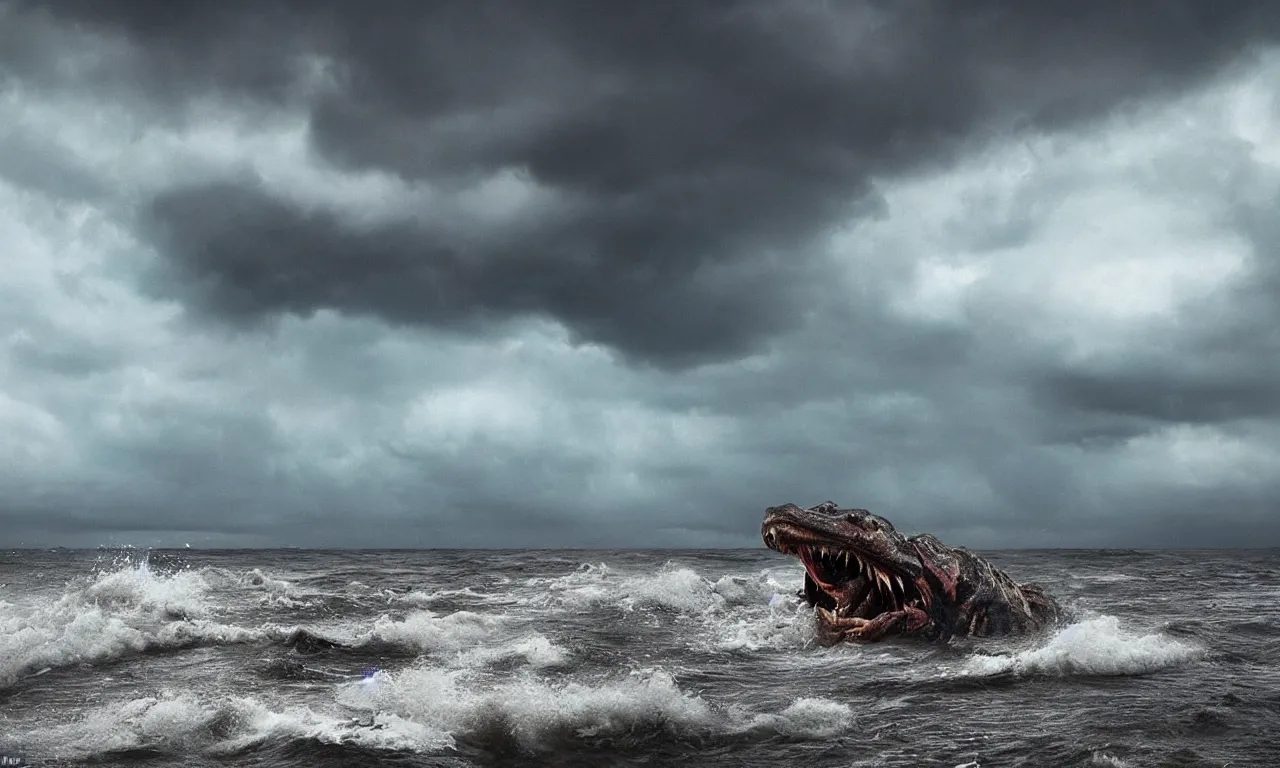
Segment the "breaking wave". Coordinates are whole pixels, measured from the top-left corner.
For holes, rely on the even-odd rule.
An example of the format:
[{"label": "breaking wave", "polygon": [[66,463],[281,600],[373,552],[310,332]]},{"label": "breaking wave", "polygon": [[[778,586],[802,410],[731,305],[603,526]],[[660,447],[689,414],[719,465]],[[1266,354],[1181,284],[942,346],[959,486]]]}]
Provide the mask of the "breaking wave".
[{"label": "breaking wave", "polygon": [[748,576],[728,575],[708,579],[693,569],[668,562],[654,573],[622,573],[603,563],[585,563],[567,575],[551,578],[528,579],[522,604],[554,611],[579,611],[607,606],[625,613],[652,612],[696,620],[703,631],[689,635],[690,646],[711,651],[753,651],[807,646],[813,642],[812,610],[795,596],[802,583],[802,569],[793,566],[768,568]]},{"label": "breaking wave", "polygon": [[660,669],[634,670],[623,676],[591,681],[552,682],[529,674],[481,685],[473,669],[417,668],[396,673],[382,672],[341,687],[337,698],[343,706],[375,716],[389,714],[462,739],[509,739],[516,748],[533,751],[561,741],[621,738],[634,742],[659,737],[714,737],[755,733],[762,736],[782,734],[796,738],[821,738],[847,731],[853,724],[852,709],[843,703],[817,698],[799,698],[777,713],[759,713],[740,706],[722,706],[682,689],[670,673]]},{"label": "breaking wave", "polygon": [[163,576],[152,571],[145,559],[139,563],[99,573],[86,584],[71,584],[57,600],[24,605],[0,604],[0,687],[7,687],[28,673],[41,673],[60,666],[111,660],[160,648],[184,648],[209,643],[229,644],[254,641],[258,637],[251,631],[202,618],[212,614],[206,598],[209,586],[201,574],[189,570]]},{"label": "breaking wave", "polygon": [[554,683],[529,675],[496,684],[480,685],[473,670],[419,668],[396,673],[379,672],[360,680],[339,685],[332,707],[301,706],[274,708],[257,698],[232,696],[202,698],[190,692],[162,691],[159,695],[118,702],[90,710],[79,721],[29,736],[27,744],[56,746],[60,757],[83,757],[138,750],[184,754],[233,755],[268,744],[277,745],[300,741],[386,750],[439,753],[465,743],[485,749],[534,753],[567,742],[598,742],[602,740],[634,744],[668,738],[787,737],[791,739],[821,739],[849,732],[856,722],[848,704],[821,698],[801,697],[777,712],[757,712],[741,706],[721,706],[680,688],[672,676],[663,670],[642,670],[600,681]]},{"label": "breaking wave", "polygon": [[47,744],[62,757],[82,758],[121,752],[145,750],[189,756],[192,752],[228,756],[268,742],[307,740],[322,744],[344,744],[386,750],[435,751],[452,745],[449,736],[387,714],[363,723],[340,715],[321,714],[306,706],[274,709],[254,697],[225,697],[206,702],[194,694],[165,691],[158,696],[135,699],[91,710],[81,721],[52,729],[30,740],[32,744]]},{"label": "breaking wave", "polygon": [[479,662],[495,663],[502,659],[525,658],[533,666],[554,666],[563,660],[564,651],[545,639],[526,638],[513,650],[504,645],[496,647],[485,645],[495,639],[507,640],[503,618],[461,611],[443,615],[420,609],[401,616],[382,615],[366,625],[319,627],[265,623],[251,628],[217,620],[218,608],[209,598],[211,592],[232,586],[288,599],[290,583],[269,577],[256,568],[242,575],[219,569],[185,570],[165,574],[154,571],[145,559],[138,563],[100,572],[89,580],[69,584],[58,600],[17,605],[0,601],[0,688],[8,688],[23,678],[70,665],[107,663],[147,653],[174,651],[204,646],[262,643],[281,644],[305,653],[332,650],[426,654],[470,653]]},{"label": "breaking wave", "polygon": [[970,657],[959,671],[962,676],[988,676],[1010,673],[1021,676],[1041,675],[1056,676],[1118,676],[1147,674],[1164,669],[1179,666],[1202,656],[1203,649],[1161,634],[1137,634],[1121,627],[1119,619],[1113,616],[1099,616],[1072,624],[1060,630],[1042,646],[1006,655],[979,655]]}]

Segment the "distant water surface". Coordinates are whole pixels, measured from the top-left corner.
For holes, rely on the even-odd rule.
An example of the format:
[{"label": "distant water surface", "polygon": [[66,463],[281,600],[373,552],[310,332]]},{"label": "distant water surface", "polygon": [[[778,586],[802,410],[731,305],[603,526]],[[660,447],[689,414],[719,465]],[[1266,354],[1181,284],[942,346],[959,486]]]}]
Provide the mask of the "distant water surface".
[{"label": "distant water surface", "polygon": [[822,649],[813,644],[811,611],[796,599],[803,572],[796,561],[760,549],[703,551],[0,551],[0,755],[22,755],[31,765],[280,766],[698,765],[706,766],[1280,766],[1280,552],[1023,551],[990,555],[1017,578],[1040,582],[1075,612],[1074,621],[1036,638],[931,645],[909,641]]}]

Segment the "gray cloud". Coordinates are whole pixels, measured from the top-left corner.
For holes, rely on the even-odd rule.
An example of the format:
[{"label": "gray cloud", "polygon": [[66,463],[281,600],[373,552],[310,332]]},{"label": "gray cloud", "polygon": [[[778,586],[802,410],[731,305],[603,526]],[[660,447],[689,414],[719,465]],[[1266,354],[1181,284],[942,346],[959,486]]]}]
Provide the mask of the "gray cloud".
[{"label": "gray cloud", "polygon": [[[203,304],[229,318],[324,308],[381,314],[393,321],[447,325],[529,313],[553,316],[588,341],[604,342],[635,358],[675,366],[734,357],[795,326],[807,293],[824,279],[805,254],[810,237],[858,210],[872,177],[946,161],[978,135],[1050,127],[1097,116],[1121,104],[1182,88],[1280,31],[1280,15],[1272,4],[1122,6],[1100,2],[1074,5],[1069,13],[1012,4],[736,3],[655,8],[650,4],[545,3],[536,6],[492,3],[385,3],[375,12],[345,3],[149,7],[94,3],[59,5],[53,13],[122,41],[99,78],[130,84],[147,98],[177,110],[213,93],[259,105],[297,104],[309,113],[311,145],[330,162],[453,187],[511,170],[536,189],[569,201],[554,211],[534,210],[497,236],[447,231],[432,221],[356,232],[329,215],[306,214],[241,179],[163,192],[153,206],[176,269],[171,293],[208,285]],[[14,67],[49,74],[48,53],[26,53]]]},{"label": "gray cloud", "polygon": [[0,233],[10,258],[0,282],[1,541],[347,545],[751,545],[764,505],[834,498],[973,546],[1252,544],[1280,542],[1276,381],[1280,322],[1280,155],[1275,108],[1277,9],[1273,4],[1076,4],[1067,9],[999,3],[457,4],[239,3],[0,5],[0,122]]}]

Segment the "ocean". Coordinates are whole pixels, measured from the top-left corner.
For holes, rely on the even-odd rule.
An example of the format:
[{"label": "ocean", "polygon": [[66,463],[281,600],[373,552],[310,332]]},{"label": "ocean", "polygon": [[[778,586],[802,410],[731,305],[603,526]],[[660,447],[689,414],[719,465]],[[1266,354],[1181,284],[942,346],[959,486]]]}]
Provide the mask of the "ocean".
[{"label": "ocean", "polygon": [[1019,580],[1041,582],[1074,614],[1068,622],[1039,636],[934,645],[905,640],[824,648],[814,644],[811,610],[796,597],[804,573],[796,560],[763,549],[706,551],[485,551],[133,550],[0,552],[0,762],[7,765],[184,766],[793,766],[1280,766],[1280,551],[1005,551],[985,554]]}]

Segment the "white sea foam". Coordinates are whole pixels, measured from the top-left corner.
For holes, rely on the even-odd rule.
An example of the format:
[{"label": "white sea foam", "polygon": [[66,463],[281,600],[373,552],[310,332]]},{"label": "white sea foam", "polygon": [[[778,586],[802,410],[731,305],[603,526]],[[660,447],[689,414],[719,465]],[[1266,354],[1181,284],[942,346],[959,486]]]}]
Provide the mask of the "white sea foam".
[{"label": "white sea foam", "polygon": [[49,753],[54,759],[75,759],[111,751],[146,748],[177,752],[187,755],[194,753],[231,754],[266,741],[303,738],[331,744],[346,743],[377,749],[435,752],[453,745],[449,735],[390,714],[380,714],[363,721],[335,715],[318,713],[303,705],[276,710],[252,697],[217,697],[205,702],[192,693],[164,691],[161,695],[114,703],[93,709],[77,722],[28,734],[23,740],[25,747]]},{"label": "white sea foam", "polygon": [[79,593],[72,591],[66,596],[75,600],[112,607],[138,608],[170,617],[204,617],[210,612],[205,597],[210,587],[200,572],[186,570],[166,575],[154,573],[145,559],[138,564],[99,574],[96,579]]},{"label": "white sea foam", "polygon": [[572,661],[570,652],[541,634],[533,634],[511,641],[493,646],[483,646],[460,651],[451,662],[454,666],[467,667],[485,667],[520,659],[531,668],[542,669],[566,666]]},{"label": "white sea foam", "polygon": [[188,570],[166,575],[153,572],[145,561],[98,574],[91,582],[70,585],[61,597],[51,602],[0,606],[0,687],[7,687],[30,672],[81,663],[96,663],[156,649],[174,649],[209,643],[225,644],[261,641],[267,637],[266,632],[224,624],[207,618],[212,612],[206,597],[209,586],[202,574]]},{"label": "white sea foam", "polygon": [[780,590],[794,592],[799,580],[780,579],[776,569],[768,569],[751,576],[723,575],[712,581],[690,568],[668,563],[652,573],[630,574],[622,573],[602,564],[584,564],[572,573],[560,577],[530,579],[526,584],[535,594],[524,602],[572,609],[601,604],[612,604],[624,610],[665,609],[688,614],[702,614],[750,605],[764,606]]},{"label": "white sea foam", "polygon": [[1009,672],[1020,675],[1138,675],[1178,666],[1203,655],[1202,649],[1158,633],[1138,634],[1122,628],[1119,619],[1113,616],[1098,616],[1070,625],[1059,631],[1043,646],[1007,655],[977,655],[969,658],[960,670],[961,675],[986,676]]},{"label": "white sea foam", "polygon": [[607,736],[681,736],[757,732],[783,734],[796,738],[824,738],[847,731],[854,722],[849,705],[821,698],[798,698],[778,713],[759,713],[743,707],[719,707],[695,694],[682,690],[670,674],[662,670],[635,670],[623,676],[602,680],[555,683],[527,674],[495,682],[482,683],[472,669],[414,668],[396,673],[379,672],[363,680],[341,686],[338,697],[340,703],[354,710],[394,716],[456,737],[465,734],[502,734],[524,749],[536,749],[550,741]]},{"label": "white sea foam", "polygon": [[[486,647],[485,643],[508,638],[506,617],[462,611],[441,615],[425,609],[399,617],[383,614],[368,624],[344,624],[326,627],[263,625],[262,630],[270,640],[292,644],[308,637],[339,646],[354,648],[390,647],[402,651],[439,655],[469,650],[497,654],[494,658],[502,657],[504,652]],[[506,656],[520,655],[520,650],[505,652]],[[530,656],[538,656],[537,650],[529,650]]]},{"label": "white sea foam", "polygon": [[422,652],[457,651],[496,636],[505,622],[501,617],[485,615],[464,611],[441,615],[424,610],[413,612],[401,619],[394,619],[385,615],[378,618],[371,629],[356,636],[353,644],[364,645],[381,642],[400,648]]},{"label": "white sea foam", "polygon": [[792,595],[775,593],[762,609],[736,612],[717,624],[716,631],[711,644],[715,650],[728,651],[757,651],[763,649],[779,649],[807,647],[815,638],[812,609]]},{"label": "white sea foam", "polygon": [[525,585],[531,592],[520,601],[523,605],[554,610],[580,610],[601,605],[612,605],[624,611],[659,610],[699,619],[704,630],[689,636],[692,645],[706,650],[735,651],[803,647],[813,641],[812,611],[794,596],[802,583],[802,570],[797,567],[772,567],[749,575],[721,575],[712,580],[694,570],[669,562],[655,572],[634,574],[618,572],[606,564],[584,564],[571,573],[559,577],[527,579]]},{"label": "white sea foam", "polygon": [[819,739],[847,732],[855,722],[849,705],[821,698],[799,698],[777,713],[759,713],[740,707],[720,708],[697,695],[683,691],[669,674],[660,670],[639,671],[605,681],[553,683],[528,675],[494,685],[479,684],[473,673],[462,669],[418,668],[392,674],[381,672],[337,688],[337,709],[296,706],[276,708],[256,698],[163,691],[155,696],[113,702],[90,710],[77,721],[21,735],[18,743],[56,759],[75,759],[111,751],[146,748],[186,754],[231,755],[263,743],[301,739],[357,745],[373,749],[437,753],[452,747],[459,736],[508,739],[521,749],[536,750],[556,741],[610,737],[633,738],[755,733]]},{"label": "white sea foam", "polygon": [[157,649],[175,649],[206,644],[225,644],[257,642],[267,638],[266,632],[204,620],[173,622],[146,629],[133,626],[122,617],[113,615],[96,606],[82,607],[72,611],[58,610],[62,605],[52,610],[19,616],[0,616],[0,687],[7,687],[25,675],[44,668],[54,668],[81,663],[96,663]]},{"label": "white sea foam", "polygon": [[[229,590],[255,591],[276,604],[293,599],[294,585],[256,569],[243,573],[211,568],[164,573],[154,571],[145,560],[102,572],[86,583],[71,583],[61,597],[51,602],[20,605],[0,603],[0,687],[7,687],[34,671],[83,663],[100,663],[154,650],[172,650],[200,645],[292,641],[302,632],[340,644],[359,647],[382,644],[413,652],[449,654],[471,649],[475,664],[492,664],[507,659],[522,659],[532,667],[550,667],[562,664],[568,654],[545,638],[529,637],[512,641],[501,631],[504,619],[463,611],[440,616],[424,609],[396,619],[385,615],[364,626],[307,627],[266,624],[251,628],[216,622],[210,591]],[[507,643],[496,648],[483,645],[496,638]]]},{"label": "white sea foam", "polygon": [[401,603],[421,607],[427,607],[441,602],[460,598],[482,602],[505,601],[511,599],[505,596],[478,592],[469,587],[464,587],[453,589],[441,589],[428,592],[417,590],[402,594],[386,591],[388,603]]},{"label": "white sea foam", "polygon": [[1131,764],[1124,760],[1108,753],[1100,752],[1094,752],[1091,757],[1088,765],[1100,768],[1130,768]]},{"label": "white sea foam", "polygon": [[647,608],[662,608],[689,613],[695,613],[707,610],[723,599],[714,592],[712,583],[691,569],[667,564],[654,573],[644,574],[622,574],[603,564],[585,564],[572,573],[556,578],[531,580],[530,585],[539,588],[534,601],[553,601],[562,607],[576,609],[609,602],[625,610]]},{"label": "white sea foam", "polygon": [[716,719],[713,708],[701,698],[681,691],[670,675],[663,672],[642,672],[592,685],[576,682],[554,684],[528,676],[494,685],[478,685],[467,670],[420,668],[393,674],[381,672],[360,682],[343,686],[338,701],[351,708],[390,714],[455,735],[462,732],[506,733],[524,748],[533,748],[550,738],[660,732],[678,733],[708,729]]},{"label": "white sea foam", "polygon": [[849,705],[823,698],[803,697],[795,700],[780,712],[756,715],[747,721],[747,729],[769,731],[798,738],[828,738],[847,732],[854,723],[853,711]]}]

